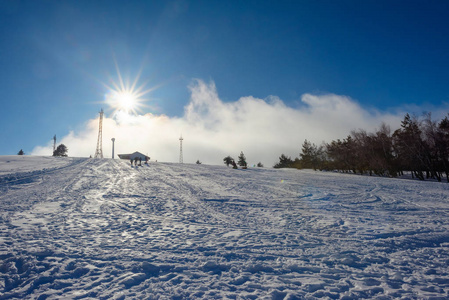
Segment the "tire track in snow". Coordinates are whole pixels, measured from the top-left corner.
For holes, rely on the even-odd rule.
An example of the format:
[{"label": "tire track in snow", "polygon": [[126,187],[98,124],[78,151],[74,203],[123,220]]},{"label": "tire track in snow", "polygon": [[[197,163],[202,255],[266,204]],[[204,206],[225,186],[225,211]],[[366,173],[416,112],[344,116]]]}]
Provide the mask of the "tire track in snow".
[{"label": "tire track in snow", "polygon": [[19,185],[33,183],[37,181],[39,182],[43,180],[47,176],[63,170],[69,168],[71,168],[85,161],[85,159],[72,159],[71,162],[63,166],[51,168],[46,168],[42,170],[38,170],[20,173],[16,173],[8,174],[0,176],[0,190],[5,191],[14,186]]},{"label": "tire track in snow", "polygon": [[[46,180],[7,194],[15,197],[8,204],[11,220],[17,226],[1,232],[0,257],[0,298],[80,298],[112,298],[119,295],[132,298],[263,298],[281,299],[288,298],[404,298],[446,296],[449,288],[447,269],[448,254],[447,235],[441,232],[448,229],[447,217],[437,212],[448,208],[442,198],[437,199],[434,219],[425,217],[430,212],[405,201],[428,203],[424,195],[412,200],[405,198],[414,192],[408,190],[403,198],[397,183],[392,181],[310,172],[274,170],[232,170],[221,167],[154,163],[148,167],[130,168],[127,162],[105,160],[88,160],[85,164],[47,176]],[[33,224],[24,224],[23,220],[32,220]],[[430,195],[436,195],[435,190],[429,189]]]}]

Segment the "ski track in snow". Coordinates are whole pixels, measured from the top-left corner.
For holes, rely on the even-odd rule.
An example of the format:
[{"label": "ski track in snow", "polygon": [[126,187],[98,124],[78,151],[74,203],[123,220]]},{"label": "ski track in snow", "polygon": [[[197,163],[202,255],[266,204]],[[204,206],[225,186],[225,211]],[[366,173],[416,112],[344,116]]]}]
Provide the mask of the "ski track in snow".
[{"label": "ski track in snow", "polygon": [[0,299],[213,299],[218,298],[241,299],[316,299],[373,299],[444,299],[449,297],[449,189],[447,184],[308,171],[264,169],[235,170],[222,166],[158,163],[131,168],[127,162],[109,159],[43,158],[29,158],[28,164],[19,164],[16,170],[9,168],[18,158],[0,156]]}]

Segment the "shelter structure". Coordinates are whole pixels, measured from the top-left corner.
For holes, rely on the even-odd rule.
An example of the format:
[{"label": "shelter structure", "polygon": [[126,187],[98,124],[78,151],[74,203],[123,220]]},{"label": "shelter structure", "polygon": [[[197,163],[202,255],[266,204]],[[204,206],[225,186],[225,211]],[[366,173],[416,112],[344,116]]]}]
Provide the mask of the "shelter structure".
[{"label": "shelter structure", "polygon": [[151,160],[150,159],[150,157],[143,154],[139,152],[135,152],[131,154],[118,154],[118,155],[120,159],[129,160],[133,159],[133,160],[137,157],[138,160],[139,158],[143,161]]}]

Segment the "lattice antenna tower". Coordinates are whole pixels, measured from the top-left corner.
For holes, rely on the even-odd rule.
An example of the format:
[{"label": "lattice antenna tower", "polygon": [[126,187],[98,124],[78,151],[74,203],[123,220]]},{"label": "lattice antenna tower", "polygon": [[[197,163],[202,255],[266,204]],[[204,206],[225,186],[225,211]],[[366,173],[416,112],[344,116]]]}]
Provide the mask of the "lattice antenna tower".
[{"label": "lattice antenna tower", "polygon": [[100,112],[99,125],[99,131],[96,150],[94,157],[95,158],[103,158],[102,145],[102,126],[103,114],[103,110],[102,108]]},{"label": "lattice antenna tower", "polygon": [[180,138],[179,137],[180,145],[180,150],[179,163],[181,163],[182,165],[183,161],[183,157],[182,144],[182,140],[183,142],[182,134]]}]

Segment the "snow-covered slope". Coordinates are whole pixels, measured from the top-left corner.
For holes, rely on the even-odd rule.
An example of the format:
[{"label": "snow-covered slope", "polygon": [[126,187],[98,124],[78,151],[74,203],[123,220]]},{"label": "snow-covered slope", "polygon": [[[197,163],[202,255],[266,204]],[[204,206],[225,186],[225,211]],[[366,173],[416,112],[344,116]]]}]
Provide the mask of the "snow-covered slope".
[{"label": "snow-covered slope", "polygon": [[308,171],[263,169],[235,170],[221,166],[153,163],[148,166],[130,168],[129,162],[107,159],[102,160],[67,158],[10,157],[0,157],[0,299],[76,299],[81,298],[104,299],[178,299],[213,298],[252,299],[265,297],[269,299],[321,298],[334,299],[379,298],[379,299],[449,297],[449,184],[367,177]]}]

